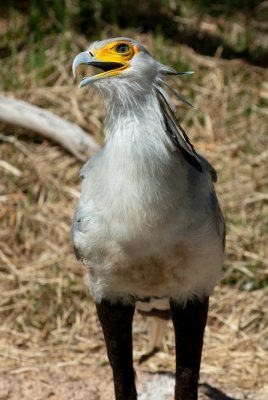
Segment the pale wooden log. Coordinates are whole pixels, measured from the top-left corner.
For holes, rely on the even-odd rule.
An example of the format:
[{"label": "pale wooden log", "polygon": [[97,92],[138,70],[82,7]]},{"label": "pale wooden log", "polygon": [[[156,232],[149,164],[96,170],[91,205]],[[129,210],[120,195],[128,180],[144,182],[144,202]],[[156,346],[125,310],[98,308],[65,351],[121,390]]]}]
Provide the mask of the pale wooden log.
[{"label": "pale wooden log", "polygon": [[32,105],[23,101],[0,96],[0,121],[28,129],[37,132],[54,141],[55,141],[65,148],[80,160],[84,160],[94,153],[100,148],[99,144],[82,129],[77,125],[69,122],[44,109]]}]

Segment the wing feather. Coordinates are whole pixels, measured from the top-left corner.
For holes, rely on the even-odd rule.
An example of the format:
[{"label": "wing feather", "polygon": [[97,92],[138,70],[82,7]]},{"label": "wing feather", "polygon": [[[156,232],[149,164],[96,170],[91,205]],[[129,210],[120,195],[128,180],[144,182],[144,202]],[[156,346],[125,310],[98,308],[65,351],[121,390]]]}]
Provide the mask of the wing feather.
[{"label": "wing feather", "polygon": [[176,146],[180,151],[186,161],[191,165],[201,172],[203,171],[199,157],[189,139],[187,135],[179,123],[168,101],[166,96],[164,96],[162,91],[157,87],[155,87],[157,95],[166,126],[166,130],[168,134],[171,138]]}]

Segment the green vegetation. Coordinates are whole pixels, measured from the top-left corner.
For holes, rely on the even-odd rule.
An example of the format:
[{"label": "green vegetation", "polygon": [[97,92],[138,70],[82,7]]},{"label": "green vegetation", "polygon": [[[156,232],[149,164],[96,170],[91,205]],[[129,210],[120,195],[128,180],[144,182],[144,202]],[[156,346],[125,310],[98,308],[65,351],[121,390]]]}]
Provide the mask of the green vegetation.
[{"label": "green vegetation", "polygon": [[[7,28],[7,46],[10,48],[5,50],[13,53],[17,51],[16,46],[28,45],[39,42],[47,35],[60,34],[70,31],[74,31],[90,36],[98,36],[105,30],[114,30],[115,25],[120,29],[134,29],[140,32],[148,32],[159,33],[172,40],[188,44],[203,54],[213,55],[220,45],[222,48],[222,56],[231,59],[240,55],[251,62],[263,65],[268,63],[268,45],[262,40],[262,36],[265,31],[265,22],[268,17],[268,8],[266,2],[254,0],[225,0],[171,1],[152,0],[145,2],[138,2],[134,0],[97,0],[93,1],[81,0],[63,1],[59,0],[41,1],[33,0],[18,2],[10,0],[6,6],[2,6],[4,12],[11,23]],[[18,15],[24,19],[15,37],[13,31],[13,23],[17,24]]]}]

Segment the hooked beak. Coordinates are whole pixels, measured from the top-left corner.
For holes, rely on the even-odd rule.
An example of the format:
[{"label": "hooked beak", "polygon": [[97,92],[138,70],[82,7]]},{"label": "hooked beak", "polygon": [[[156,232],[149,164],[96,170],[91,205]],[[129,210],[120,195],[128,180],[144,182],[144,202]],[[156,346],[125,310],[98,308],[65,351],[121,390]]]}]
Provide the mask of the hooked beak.
[{"label": "hooked beak", "polygon": [[90,77],[84,77],[80,83],[79,82],[79,87],[83,87],[91,83],[96,80],[107,76],[111,76],[118,75],[120,71],[126,68],[128,65],[117,61],[108,61],[100,60],[89,51],[85,51],[78,54],[75,58],[72,65],[72,71],[75,78],[76,69],[80,65],[87,65],[99,68],[104,72],[94,75]]}]

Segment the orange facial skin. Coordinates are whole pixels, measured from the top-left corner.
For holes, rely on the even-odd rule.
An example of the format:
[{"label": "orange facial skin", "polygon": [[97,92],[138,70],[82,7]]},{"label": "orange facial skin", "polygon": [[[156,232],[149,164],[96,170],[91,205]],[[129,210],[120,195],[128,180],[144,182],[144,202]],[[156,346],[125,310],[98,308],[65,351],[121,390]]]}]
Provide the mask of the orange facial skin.
[{"label": "orange facial skin", "polygon": [[[98,79],[105,76],[109,75],[110,76],[114,76],[119,75],[121,71],[129,67],[129,62],[133,57],[136,54],[141,50],[138,47],[133,45],[129,42],[125,41],[118,41],[107,44],[104,48],[93,50],[92,52],[96,60],[106,62],[114,62],[122,64],[122,66],[118,68],[103,72],[97,75]],[[124,45],[128,47],[128,51],[119,54],[117,50],[119,45]]]},{"label": "orange facial skin", "polygon": [[131,66],[131,61],[135,55],[139,53],[141,49],[137,44],[127,40],[122,39],[104,43],[101,48],[98,42],[94,44],[87,50],[77,55],[74,60],[72,66],[74,77],[76,69],[80,65],[87,65],[99,68],[103,71],[93,76],[84,77],[78,87],[82,87],[94,82],[102,78],[118,76],[125,70]]}]

